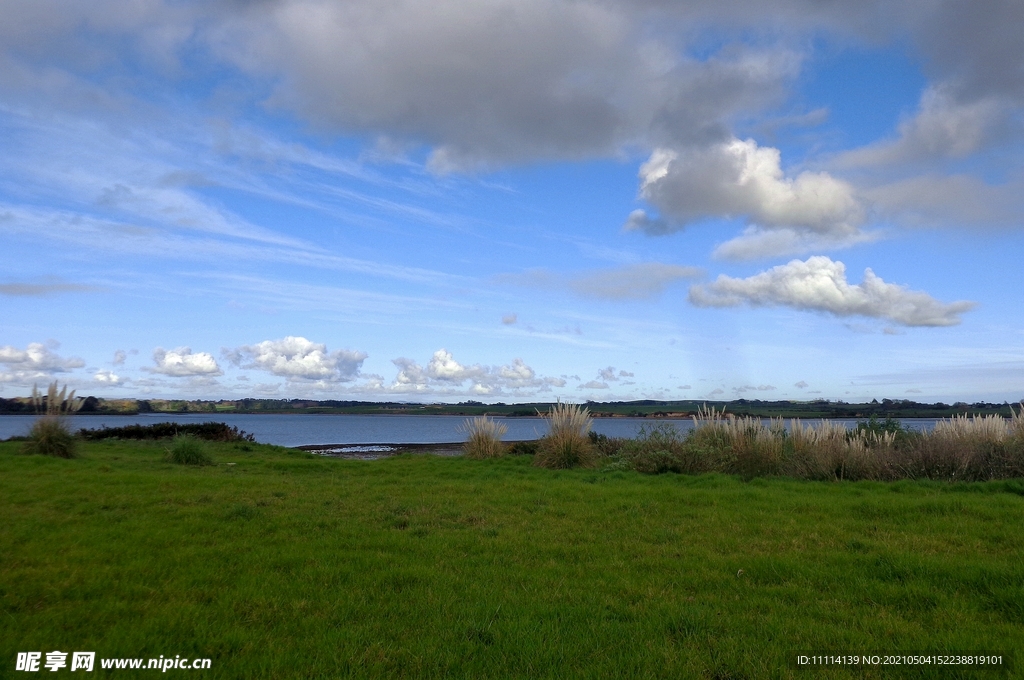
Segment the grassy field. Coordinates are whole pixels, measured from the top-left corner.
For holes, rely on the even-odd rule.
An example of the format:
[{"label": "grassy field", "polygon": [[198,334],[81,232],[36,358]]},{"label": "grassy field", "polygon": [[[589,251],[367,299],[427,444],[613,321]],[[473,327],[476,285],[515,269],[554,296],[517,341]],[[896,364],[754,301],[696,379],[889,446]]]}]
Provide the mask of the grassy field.
[{"label": "grassy field", "polygon": [[209,657],[213,663],[207,671],[170,670],[169,674],[221,678],[343,678],[347,677],[576,678],[999,677],[1019,673],[948,669],[843,671],[797,670],[790,661],[798,651],[825,653],[987,652],[1011,655],[1024,646],[1024,484],[1014,481],[961,484],[910,481],[837,483],[766,479],[536,469],[522,456],[479,461],[411,455],[371,462],[317,458],[294,450],[242,443],[208,445],[215,465],[191,468],[166,462],[167,442],[83,442],[77,460],[22,455],[19,442],[0,443],[0,677],[35,677],[13,671],[19,651],[96,651],[96,677],[152,677],[159,671],[100,670],[100,657]]}]

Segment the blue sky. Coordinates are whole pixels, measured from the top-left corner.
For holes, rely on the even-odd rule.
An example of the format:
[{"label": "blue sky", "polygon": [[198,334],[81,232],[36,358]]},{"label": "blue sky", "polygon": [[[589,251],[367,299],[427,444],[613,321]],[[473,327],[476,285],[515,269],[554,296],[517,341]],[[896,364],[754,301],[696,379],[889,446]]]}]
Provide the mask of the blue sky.
[{"label": "blue sky", "polygon": [[0,364],[0,396],[17,396],[54,379],[97,397],[260,397],[434,401],[694,399],[894,399],[1015,402],[1024,396],[1024,145],[1024,4],[1010,0],[988,2],[984,13],[965,0],[908,3],[771,0],[749,2],[466,0],[289,0],[194,2],[182,0],[0,1]]}]

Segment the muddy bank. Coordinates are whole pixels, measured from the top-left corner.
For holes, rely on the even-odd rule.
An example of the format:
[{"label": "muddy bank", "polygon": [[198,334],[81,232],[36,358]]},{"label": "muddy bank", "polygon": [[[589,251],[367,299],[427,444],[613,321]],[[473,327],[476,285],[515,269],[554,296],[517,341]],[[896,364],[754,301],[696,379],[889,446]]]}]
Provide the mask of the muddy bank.
[{"label": "muddy bank", "polygon": [[416,444],[381,443],[365,444],[324,444],[296,446],[295,448],[319,455],[340,458],[358,460],[374,460],[407,453],[416,453],[446,456],[457,456],[463,454],[463,443],[459,442],[452,443]]}]

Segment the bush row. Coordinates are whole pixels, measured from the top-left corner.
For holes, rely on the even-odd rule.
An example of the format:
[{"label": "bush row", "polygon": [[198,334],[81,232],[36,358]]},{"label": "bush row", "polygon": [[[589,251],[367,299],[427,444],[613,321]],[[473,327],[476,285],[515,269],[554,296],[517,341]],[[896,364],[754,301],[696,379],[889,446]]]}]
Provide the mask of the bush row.
[{"label": "bush row", "polygon": [[255,442],[254,436],[224,423],[212,422],[183,424],[170,422],[148,425],[131,425],[120,427],[103,427],[96,429],[80,429],[77,436],[87,440],[122,439],[148,440],[170,438],[182,435],[187,435],[207,441],[230,442]]},{"label": "bush row", "polygon": [[[781,418],[768,421],[704,410],[694,420],[694,428],[685,434],[669,423],[643,427],[634,439],[609,438],[589,431],[591,422],[587,411],[576,406],[559,405],[547,415],[551,420],[550,433],[539,441],[504,446],[494,434],[487,444],[488,457],[512,453],[532,453],[537,466],[550,468],[599,467],[655,474],[672,472],[686,474],[719,472],[747,477],[778,476],[817,480],[875,480],[924,479],[960,481],[1024,478],[1024,406],[1008,420],[999,416],[957,417],[939,422],[931,432],[918,432],[907,429],[894,419],[863,421],[850,431],[845,425],[829,421],[807,424],[792,419],[787,427]],[[481,446],[478,441],[467,444],[467,453]]]}]

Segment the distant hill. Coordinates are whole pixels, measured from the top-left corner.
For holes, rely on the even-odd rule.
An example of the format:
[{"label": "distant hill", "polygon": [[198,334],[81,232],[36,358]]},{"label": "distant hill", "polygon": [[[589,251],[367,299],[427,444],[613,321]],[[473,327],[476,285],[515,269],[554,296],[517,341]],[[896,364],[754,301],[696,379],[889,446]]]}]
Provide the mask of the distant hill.
[{"label": "distant hill", "polygon": [[[551,402],[485,404],[477,401],[465,401],[458,404],[295,399],[171,400],[104,399],[91,396],[86,398],[80,414],[194,413],[226,414],[233,413],[296,413],[458,415],[468,416],[485,415],[512,417],[534,416],[550,409]],[[740,399],[731,401],[710,401],[698,400],[668,401],[646,400],[607,402],[587,401],[586,405],[595,417],[689,417],[704,405],[735,414],[761,417],[814,418],[924,417],[929,418],[949,417],[954,414],[1010,416],[1011,404],[978,403],[930,404],[905,400],[874,400],[868,403],[851,403],[827,400],[801,401],[768,401]],[[28,398],[0,399],[0,414],[33,414],[34,410]]]}]

